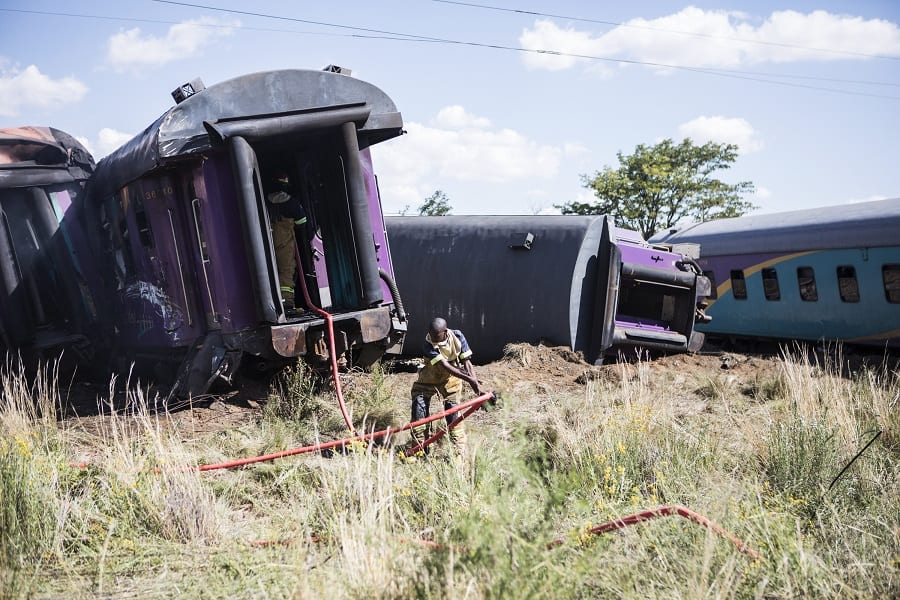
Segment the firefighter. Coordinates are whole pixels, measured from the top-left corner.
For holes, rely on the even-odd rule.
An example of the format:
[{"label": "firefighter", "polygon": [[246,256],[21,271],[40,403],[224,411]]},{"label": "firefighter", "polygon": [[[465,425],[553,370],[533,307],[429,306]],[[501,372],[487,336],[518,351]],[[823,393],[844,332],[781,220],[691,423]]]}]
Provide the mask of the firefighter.
[{"label": "firefighter", "polygon": [[[464,382],[469,384],[476,395],[481,393],[478,381],[470,359],[472,352],[463,333],[459,330],[449,329],[445,320],[439,317],[432,321],[424,342],[425,366],[418,372],[418,377],[411,390],[411,421],[421,420],[429,415],[431,401],[436,395],[442,402],[445,411],[458,405]],[[466,435],[461,423],[449,431],[449,437],[459,455],[465,455],[467,448]],[[411,430],[414,446],[420,443],[430,436],[430,424],[425,424]],[[445,418],[449,426],[456,418],[457,413],[452,413]]]},{"label": "firefighter", "polygon": [[294,277],[297,271],[295,248],[296,243],[295,226],[306,223],[306,216],[299,200],[294,194],[290,179],[286,172],[279,172],[271,182],[267,200],[280,289],[285,312],[291,316],[296,315],[294,287]]}]

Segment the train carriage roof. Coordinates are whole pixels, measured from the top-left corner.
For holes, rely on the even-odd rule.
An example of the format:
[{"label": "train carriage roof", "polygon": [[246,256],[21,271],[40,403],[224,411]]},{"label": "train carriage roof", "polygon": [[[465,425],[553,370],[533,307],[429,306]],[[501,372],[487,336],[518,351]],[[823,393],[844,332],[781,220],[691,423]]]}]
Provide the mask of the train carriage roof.
[{"label": "train carriage roof", "polygon": [[93,158],[83,145],[70,135],[60,130],[48,127],[23,126],[19,127],[0,129],[0,188],[23,187],[61,183],[87,179],[93,171],[95,166]]},{"label": "train carriage roof", "polygon": [[892,245],[900,245],[900,198],[771,214],[745,216],[736,218],[722,219],[676,228],[657,234],[650,240],[655,243],[699,243],[701,256],[815,250]]},{"label": "train carriage roof", "polygon": [[279,70],[244,75],[211,86],[192,95],[167,111],[141,133],[100,161],[96,174],[92,181],[93,192],[104,197],[170,160],[203,152],[222,141],[221,132],[236,124],[275,123],[278,135],[290,135],[302,120],[307,127],[312,119],[342,112],[358,124],[360,148],[400,135],[402,131],[402,118],[392,100],[377,87],[364,81],[329,71],[305,70]]}]

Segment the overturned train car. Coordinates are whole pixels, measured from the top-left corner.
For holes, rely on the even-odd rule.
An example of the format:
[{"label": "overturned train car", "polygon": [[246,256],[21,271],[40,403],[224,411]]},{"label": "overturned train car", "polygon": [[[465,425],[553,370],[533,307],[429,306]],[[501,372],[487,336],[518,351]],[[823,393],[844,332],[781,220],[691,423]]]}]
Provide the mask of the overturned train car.
[{"label": "overturned train car", "polygon": [[704,320],[703,299],[709,292],[709,283],[689,256],[651,246],[635,232],[615,227],[610,217],[548,216],[448,216],[444,217],[390,217],[386,220],[398,283],[404,290],[404,301],[413,333],[403,349],[410,354],[417,353],[429,322],[435,316],[444,316],[452,327],[463,329],[478,359],[485,362],[500,357],[506,344],[513,342],[545,343],[568,346],[583,353],[587,361],[599,363],[607,356],[637,348],[669,352],[698,350],[704,337],[693,330],[696,319]]},{"label": "overturned train car", "polygon": [[55,358],[65,351],[68,365],[91,365],[98,340],[96,324],[98,313],[94,292],[97,281],[83,227],[83,207],[85,182],[94,170],[94,161],[89,152],[73,137],[57,129],[31,126],[0,129],[0,279],[0,351],[19,357],[32,366],[41,360]]},{"label": "overturned train car", "polygon": [[[286,70],[245,75],[195,92],[177,104],[124,146],[99,162],[89,188],[89,206],[98,229],[96,241],[119,344],[117,356],[151,367],[157,376],[177,381],[176,394],[202,393],[218,378],[228,381],[247,356],[257,369],[274,368],[296,357],[327,359],[324,319],[309,310],[289,311],[284,307],[264,183],[277,172],[289,173],[307,220],[294,228],[303,278],[312,302],[333,314],[337,352],[361,364],[371,363],[393,348],[398,351],[406,327],[394,310],[396,291],[369,146],[402,134],[402,118],[391,99],[377,87],[346,75],[324,71]],[[301,288],[296,290],[298,309],[303,307]]]}]

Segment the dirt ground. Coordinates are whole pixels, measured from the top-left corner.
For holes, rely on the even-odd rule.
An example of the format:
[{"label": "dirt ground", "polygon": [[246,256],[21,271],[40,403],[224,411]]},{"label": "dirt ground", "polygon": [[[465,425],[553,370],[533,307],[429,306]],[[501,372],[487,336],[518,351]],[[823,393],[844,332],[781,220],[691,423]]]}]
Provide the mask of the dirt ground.
[{"label": "dirt ground", "polygon": [[[476,367],[484,389],[506,394],[523,394],[576,393],[594,380],[618,382],[638,377],[639,364],[645,366],[644,377],[648,377],[655,390],[683,414],[697,413],[708,408],[699,387],[705,382],[721,382],[725,385],[747,386],[776,376],[779,368],[779,348],[765,348],[752,353],[724,351],[710,346],[696,354],[682,354],[654,357],[626,357],[597,367],[586,363],[581,355],[566,348],[517,344],[509,346],[507,355],[501,360]],[[236,389],[187,401],[167,403],[157,401],[154,408],[178,430],[192,436],[208,434],[247,424],[256,420],[270,393],[269,383],[258,380],[246,380]],[[110,404],[108,391],[86,384],[72,384],[65,393],[62,417],[67,426],[90,432],[98,431],[110,414],[128,414],[125,393],[118,392]],[[408,406],[407,393],[415,377],[417,359],[403,359],[385,362],[385,386],[401,407]],[[845,350],[841,361],[848,376],[866,365],[883,363],[884,354]],[[354,388],[366,388],[371,374],[363,372],[342,373],[342,384],[345,396],[352,395]],[[826,357],[821,349],[807,348],[811,361],[824,361]],[[900,361],[900,355],[889,356],[895,369]],[[154,395],[151,389],[142,396],[149,399]]]}]

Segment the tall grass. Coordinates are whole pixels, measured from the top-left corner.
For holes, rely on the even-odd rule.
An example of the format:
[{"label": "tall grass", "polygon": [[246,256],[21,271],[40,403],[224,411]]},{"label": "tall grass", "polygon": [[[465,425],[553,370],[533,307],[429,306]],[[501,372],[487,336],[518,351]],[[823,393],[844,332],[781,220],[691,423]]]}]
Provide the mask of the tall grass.
[{"label": "tall grass", "polygon": [[[189,467],[198,463],[286,448],[344,434],[330,391],[298,368],[277,384],[256,422],[189,440],[166,415],[152,415],[140,390],[132,391],[128,414],[109,415],[90,429],[54,418],[55,393],[46,381],[34,387],[19,373],[3,373],[0,435],[0,597],[80,595],[403,598],[614,597],[888,597],[896,593],[900,530],[896,424],[900,382],[887,365],[849,375],[843,363],[818,363],[800,354],[782,356],[775,372],[743,381],[707,377],[694,386],[682,373],[661,371],[655,363],[610,365],[584,385],[530,383],[522,370],[537,357],[523,352],[506,364],[505,409],[475,415],[469,425],[471,453],[460,461],[446,453],[404,460],[387,445],[354,445],[342,453],[299,457],[232,471],[201,474]],[[407,417],[409,379],[378,372],[348,378],[346,392],[356,422],[400,423]],[[763,555],[755,561],[707,530],[682,520],[660,519],[599,538],[586,533],[593,524],[670,502],[688,505],[735,533]],[[831,485],[838,473],[878,430],[885,433]],[[567,542],[551,550],[546,543],[558,536]],[[68,466],[72,460],[90,462],[87,470]]]}]

